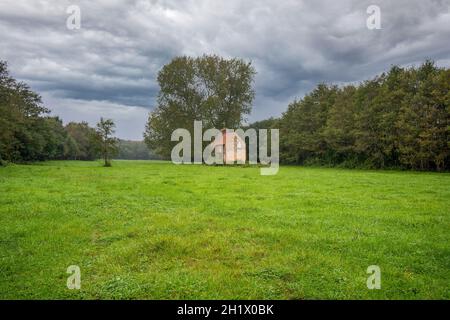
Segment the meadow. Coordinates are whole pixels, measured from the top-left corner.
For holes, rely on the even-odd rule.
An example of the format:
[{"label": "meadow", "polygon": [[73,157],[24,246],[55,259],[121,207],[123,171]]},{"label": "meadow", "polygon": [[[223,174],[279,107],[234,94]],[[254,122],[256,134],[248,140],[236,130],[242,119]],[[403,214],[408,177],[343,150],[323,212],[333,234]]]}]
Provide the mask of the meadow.
[{"label": "meadow", "polygon": [[[276,176],[260,176],[259,168],[192,165],[177,166],[167,162],[143,161],[113,161],[113,167],[105,168],[98,162],[53,161],[29,165],[11,165],[0,169],[0,298],[7,299],[411,299],[450,299],[450,173],[352,170],[282,166]],[[371,264],[381,267],[381,290],[369,290],[366,285],[367,269]],[[66,268],[77,264],[81,270],[81,290],[68,290]]]}]

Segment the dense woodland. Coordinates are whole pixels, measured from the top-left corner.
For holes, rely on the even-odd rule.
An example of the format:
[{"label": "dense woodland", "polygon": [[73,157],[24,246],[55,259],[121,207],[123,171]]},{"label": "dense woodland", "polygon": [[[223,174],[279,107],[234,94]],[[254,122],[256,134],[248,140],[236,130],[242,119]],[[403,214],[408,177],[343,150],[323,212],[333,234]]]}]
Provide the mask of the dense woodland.
[{"label": "dense woodland", "polygon": [[283,163],[328,165],[350,167],[379,168],[401,168],[421,170],[450,170],[450,69],[437,68],[433,62],[427,61],[417,68],[402,68],[395,66],[388,72],[360,84],[341,87],[323,84],[319,85],[302,99],[291,103],[280,119],[270,121],[272,127],[280,128],[280,158]]},{"label": "dense woodland", "polygon": [[[417,68],[401,68],[394,65],[388,72],[356,85],[340,86],[321,84],[304,97],[291,103],[279,119],[273,118],[251,124],[253,128],[280,128],[280,158],[282,163],[292,164],[337,166],[359,168],[391,168],[441,171],[450,169],[450,69],[436,67],[433,62],[427,61]],[[186,57],[177,58],[163,68],[157,78],[161,88],[157,108],[150,115],[145,134],[147,145],[159,155],[147,150],[143,142],[119,140],[116,158],[125,159],[153,159],[166,158],[170,147],[170,129],[191,125],[194,120],[203,119],[207,125],[218,127],[236,127],[250,111],[254,94],[252,84],[255,71],[251,65],[235,59],[225,60],[215,55],[195,59]],[[49,116],[49,110],[43,106],[40,96],[23,83],[15,80],[9,75],[6,63],[0,61],[0,164],[55,159],[93,160],[99,157],[100,148],[97,131],[85,122],[63,124],[59,118]]]}]

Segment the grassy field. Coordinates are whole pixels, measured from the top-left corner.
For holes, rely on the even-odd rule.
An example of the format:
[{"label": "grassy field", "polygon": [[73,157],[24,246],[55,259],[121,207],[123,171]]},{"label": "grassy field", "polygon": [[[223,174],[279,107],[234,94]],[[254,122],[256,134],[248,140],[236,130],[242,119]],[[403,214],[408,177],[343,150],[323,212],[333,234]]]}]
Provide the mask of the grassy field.
[{"label": "grassy field", "polygon": [[[103,168],[99,162],[77,162],[63,161],[29,165],[13,165],[0,169],[0,298],[165,299],[376,299],[384,298],[410,299],[450,299],[450,174],[385,171],[368,171],[290,167],[281,167],[278,176],[260,176],[258,168],[193,166],[177,166],[166,162],[115,161],[112,168]],[[68,265],[78,265],[81,269],[81,290],[69,290],[66,286]],[[368,265],[378,265],[381,269],[382,290],[367,290]]]}]

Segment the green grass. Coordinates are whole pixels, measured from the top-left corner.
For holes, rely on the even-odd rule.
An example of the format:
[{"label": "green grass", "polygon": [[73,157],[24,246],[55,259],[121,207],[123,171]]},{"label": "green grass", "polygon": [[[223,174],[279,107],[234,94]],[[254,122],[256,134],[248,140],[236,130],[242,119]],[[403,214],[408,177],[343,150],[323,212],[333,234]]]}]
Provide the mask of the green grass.
[{"label": "green grass", "polygon": [[[369,171],[292,167],[281,167],[277,176],[260,176],[258,168],[185,165],[179,166],[164,162],[134,161],[115,161],[112,168],[101,167],[101,162],[78,162],[63,161],[29,165],[12,165],[0,169],[0,298],[63,299],[289,299],[450,299],[450,174],[385,171]],[[66,286],[68,265],[78,265],[81,269],[81,290],[69,290]],[[382,290],[367,290],[368,265],[380,265]]]}]

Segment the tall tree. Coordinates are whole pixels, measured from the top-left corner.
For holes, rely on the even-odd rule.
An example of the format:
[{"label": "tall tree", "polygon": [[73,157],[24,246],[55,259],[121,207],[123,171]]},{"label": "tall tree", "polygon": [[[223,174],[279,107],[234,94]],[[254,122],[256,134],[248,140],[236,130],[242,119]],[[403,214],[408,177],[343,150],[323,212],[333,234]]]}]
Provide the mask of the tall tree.
[{"label": "tall tree", "polygon": [[158,81],[160,89],[155,110],[150,113],[144,135],[145,141],[149,147],[165,157],[169,156],[173,145],[170,140],[171,134],[176,128],[184,128],[193,131],[193,121],[202,120],[205,128],[235,128],[240,126],[246,115],[250,113],[252,101],[254,97],[253,82],[255,71],[251,64],[239,59],[225,59],[215,55],[209,56],[205,55],[197,58],[187,57],[177,57],[162,68],[158,75]]}]

